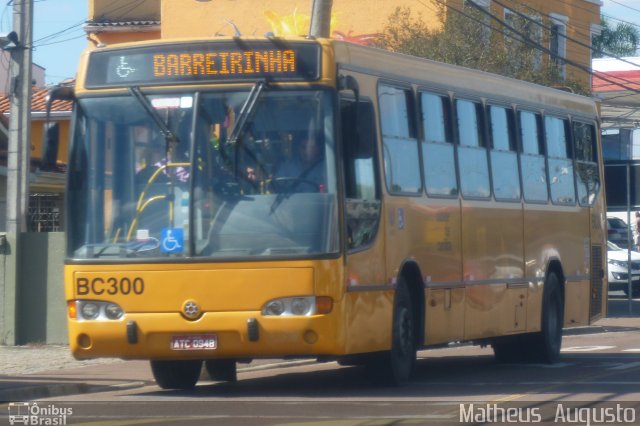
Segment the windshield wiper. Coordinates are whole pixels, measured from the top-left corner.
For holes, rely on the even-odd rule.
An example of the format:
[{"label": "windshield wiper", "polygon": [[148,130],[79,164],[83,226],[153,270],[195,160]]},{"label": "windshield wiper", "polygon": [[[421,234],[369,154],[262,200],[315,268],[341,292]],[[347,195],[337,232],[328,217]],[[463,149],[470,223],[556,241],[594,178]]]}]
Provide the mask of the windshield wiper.
[{"label": "windshield wiper", "polygon": [[178,139],[177,137],[166,124],[158,113],[153,107],[145,95],[142,94],[139,87],[135,86],[129,88],[130,93],[135,97],[153,120],[155,122],[164,138],[167,143],[167,147],[173,144],[178,144]]},{"label": "windshield wiper", "polygon": [[240,111],[236,121],[227,139],[227,144],[235,144],[237,141],[244,132],[246,128],[246,124],[255,112],[257,102],[263,90],[266,85],[265,81],[258,81],[253,86]]}]

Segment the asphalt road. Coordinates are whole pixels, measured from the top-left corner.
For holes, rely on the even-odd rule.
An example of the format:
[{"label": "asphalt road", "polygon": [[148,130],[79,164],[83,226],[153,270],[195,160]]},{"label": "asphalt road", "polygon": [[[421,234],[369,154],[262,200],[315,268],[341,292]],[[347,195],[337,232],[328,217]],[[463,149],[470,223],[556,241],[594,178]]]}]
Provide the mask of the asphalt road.
[{"label": "asphalt road", "polygon": [[463,346],[421,352],[413,380],[402,388],[386,388],[375,385],[360,367],[341,367],[335,363],[298,363],[241,372],[235,385],[202,380],[194,391],[162,391],[152,383],[138,388],[38,400],[40,407],[53,406],[74,408],[66,424],[154,424],[328,425],[335,426],[405,424],[488,424],[509,423],[566,424],[604,424],[612,422],[596,422],[599,418],[613,420],[617,424],[640,424],[640,327],[610,327],[611,332],[564,336],[561,362],[553,365],[539,364],[497,364],[490,348]]}]

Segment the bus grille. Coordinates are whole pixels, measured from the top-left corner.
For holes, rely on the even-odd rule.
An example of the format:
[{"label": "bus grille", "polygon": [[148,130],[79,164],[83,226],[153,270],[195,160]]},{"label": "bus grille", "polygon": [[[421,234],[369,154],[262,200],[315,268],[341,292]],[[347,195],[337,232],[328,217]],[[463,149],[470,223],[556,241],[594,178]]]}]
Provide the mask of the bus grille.
[{"label": "bus grille", "polygon": [[590,318],[597,316],[602,314],[603,280],[602,261],[602,246],[591,246],[591,293],[590,314]]}]

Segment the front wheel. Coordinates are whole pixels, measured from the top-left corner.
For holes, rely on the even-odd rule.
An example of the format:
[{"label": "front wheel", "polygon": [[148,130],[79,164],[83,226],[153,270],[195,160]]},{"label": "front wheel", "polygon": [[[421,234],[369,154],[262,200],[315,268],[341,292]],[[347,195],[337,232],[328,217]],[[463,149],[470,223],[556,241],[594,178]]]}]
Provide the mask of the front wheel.
[{"label": "front wheel", "polygon": [[158,385],[163,389],[173,389],[186,390],[194,388],[199,378],[202,366],[202,361],[198,360],[190,360],[168,361],[152,360],[150,363],[153,375]]},{"label": "front wheel", "polygon": [[[416,326],[413,307],[408,288],[403,278],[399,278],[394,303],[392,326],[392,335],[391,350],[385,354],[374,363],[368,365],[370,371],[372,371],[381,382],[386,385],[397,386],[404,384],[408,381],[415,364],[417,351],[416,340]],[[371,367],[376,367],[374,372]]]}]

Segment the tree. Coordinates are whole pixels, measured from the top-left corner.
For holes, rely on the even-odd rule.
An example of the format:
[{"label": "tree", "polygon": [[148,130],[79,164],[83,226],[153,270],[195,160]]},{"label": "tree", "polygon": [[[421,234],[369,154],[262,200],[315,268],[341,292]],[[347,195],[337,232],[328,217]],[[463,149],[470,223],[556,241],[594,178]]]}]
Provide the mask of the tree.
[{"label": "tree", "polygon": [[535,46],[543,43],[544,23],[533,18],[529,19],[515,14],[508,23],[515,31],[510,30],[496,22],[488,19],[488,15],[474,8],[464,8],[464,15],[455,11],[447,11],[446,6],[438,5],[437,18],[440,23],[439,28],[430,29],[419,14],[415,19],[409,8],[397,8],[389,18],[387,25],[377,43],[378,47],[394,51],[494,73],[549,86],[557,86],[568,87],[575,92],[587,94],[589,89],[577,81],[565,79],[562,75],[558,61],[544,60],[542,51]]},{"label": "tree", "polygon": [[611,23],[606,17],[601,17],[601,22],[602,30],[600,34],[593,37],[594,57],[613,56],[630,56],[635,55],[640,43],[640,32],[634,25],[623,22],[619,22],[614,29]]}]

